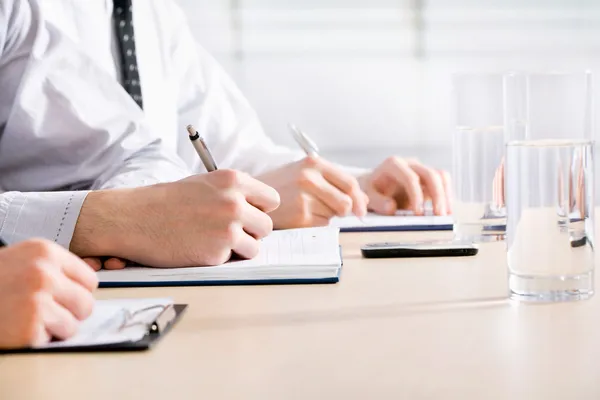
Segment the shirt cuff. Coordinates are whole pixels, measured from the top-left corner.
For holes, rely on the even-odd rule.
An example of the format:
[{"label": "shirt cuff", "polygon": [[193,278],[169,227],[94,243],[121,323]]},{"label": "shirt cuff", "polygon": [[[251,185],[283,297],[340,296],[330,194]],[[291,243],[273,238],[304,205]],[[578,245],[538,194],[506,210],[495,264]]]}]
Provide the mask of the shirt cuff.
[{"label": "shirt cuff", "polygon": [[0,194],[0,237],[9,244],[36,237],[48,239],[68,249],[71,241],[81,208],[89,191],[71,191],[69,192],[56,192],[38,193],[8,192]]}]

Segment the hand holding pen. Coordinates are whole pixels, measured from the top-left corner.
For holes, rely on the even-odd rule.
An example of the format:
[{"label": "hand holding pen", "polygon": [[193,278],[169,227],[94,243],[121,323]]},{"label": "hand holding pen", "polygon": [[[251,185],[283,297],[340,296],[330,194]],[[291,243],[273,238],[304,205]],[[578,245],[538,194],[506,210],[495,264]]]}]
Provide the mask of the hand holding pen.
[{"label": "hand holding pen", "polygon": [[[226,169],[217,170],[217,166],[204,141],[190,125],[187,130],[191,141],[209,174],[197,174],[175,182],[159,184],[136,189],[143,198],[143,205],[126,216],[132,222],[123,226],[143,226],[141,221],[151,216],[150,228],[140,230],[128,229],[133,246],[117,248],[118,253],[112,251],[108,254],[95,254],[84,259],[94,270],[126,268],[127,260],[148,266],[171,267],[217,265],[225,262],[234,254],[239,258],[251,258],[257,255],[260,248],[260,240],[272,231],[273,223],[268,214],[279,206],[279,195],[275,190],[245,173]],[[109,257],[103,260],[98,256]]]},{"label": "hand holding pen", "polygon": [[[297,144],[299,145],[308,157],[319,157],[319,149],[315,142],[304,132],[296,127],[295,125],[289,124],[290,131]],[[363,218],[366,212],[366,203],[365,205],[365,211],[359,208],[358,207],[358,211],[354,211],[355,216],[363,222]],[[368,198],[365,194],[364,199]],[[354,206],[353,209],[357,209]]]},{"label": "hand holding pen", "polygon": [[353,213],[360,218],[366,214],[368,199],[359,186],[357,179],[334,164],[319,156],[318,147],[306,134],[289,126],[299,146],[303,149],[307,156],[301,160],[280,167],[258,177],[262,181],[278,191],[281,198],[281,206],[270,214],[276,228],[281,229],[328,225],[332,217],[343,216]]},{"label": "hand holding pen", "polygon": [[216,163],[206,143],[196,130],[192,125],[188,125],[186,128],[189,134],[189,138],[199,157],[208,172],[212,172],[218,170]]}]

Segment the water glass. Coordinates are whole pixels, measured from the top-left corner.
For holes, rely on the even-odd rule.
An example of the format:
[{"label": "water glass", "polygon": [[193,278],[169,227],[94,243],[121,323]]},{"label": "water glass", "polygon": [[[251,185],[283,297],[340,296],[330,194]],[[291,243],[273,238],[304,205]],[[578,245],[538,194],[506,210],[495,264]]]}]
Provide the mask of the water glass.
[{"label": "water glass", "polygon": [[480,74],[458,74],[453,77],[453,85],[456,107],[456,129],[453,136],[453,202],[454,234],[457,239],[479,242],[504,240],[506,225],[506,211],[504,201],[503,169],[504,159],[503,96],[503,74],[483,73]]},{"label": "water glass", "polygon": [[510,297],[526,301],[559,301],[584,299],[592,296],[594,289],[594,221],[593,174],[594,170],[592,128],[592,86],[590,73],[571,74],[559,73],[537,74],[514,73],[506,75],[504,80],[505,98],[506,155],[507,247]]}]

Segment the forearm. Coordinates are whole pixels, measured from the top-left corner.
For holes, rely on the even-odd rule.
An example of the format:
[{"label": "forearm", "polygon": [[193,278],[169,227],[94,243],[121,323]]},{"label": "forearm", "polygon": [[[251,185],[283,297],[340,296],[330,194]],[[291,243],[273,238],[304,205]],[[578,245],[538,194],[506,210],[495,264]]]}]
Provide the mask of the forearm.
[{"label": "forearm", "polygon": [[113,169],[108,170],[95,181],[92,187],[93,191],[88,196],[82,208],[74,233],[70,248],[75,253],[82,257],[91,256],[127,256],[123,252],[127,247],[128,233],[142,222],[132,217],[137,212],[135,199],[140,197],[135,195],[143,187],[157,184],[176,181],[187,177],[191,174],[189,170],[178,156],[164,149],[160,140],[156,140],[137,152],[136,152]]},{"label": "forearm", "polygon": [[81,209],[77,223],[74,228],[73,236],[69,248],[72,252],[82,257],[121,256],[120,252],[128,246],[128,237],[131,233],[133,216],[136,211],[136,205],[131,203],[131,198],[130,194],[139,189],[113,189],[94,191],[89,193]]}]

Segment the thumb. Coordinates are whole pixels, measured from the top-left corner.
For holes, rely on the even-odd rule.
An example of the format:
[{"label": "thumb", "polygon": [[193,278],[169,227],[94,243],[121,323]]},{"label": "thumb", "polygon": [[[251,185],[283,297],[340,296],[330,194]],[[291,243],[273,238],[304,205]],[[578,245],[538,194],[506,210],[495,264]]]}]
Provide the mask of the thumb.
[{"label": "thumb", "polygon": [[368,191],[369,201],[368,205],[370,209],[376,213],[384,215],[393,215],[397,210],[397,204],[395,200],[391,197],[386,196],[374,190]]}]

